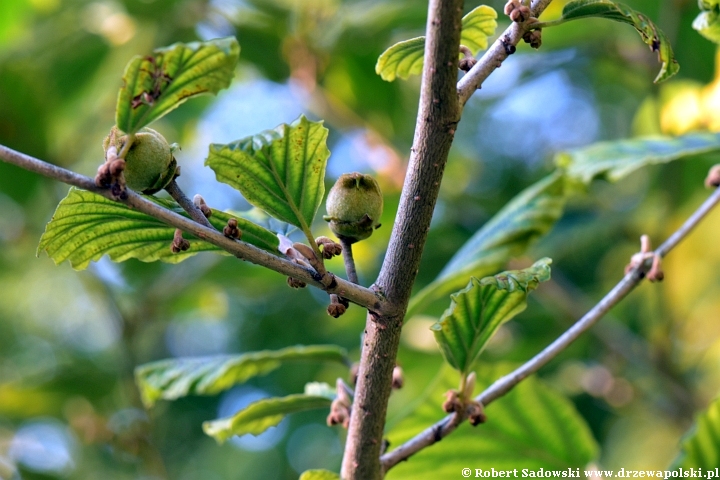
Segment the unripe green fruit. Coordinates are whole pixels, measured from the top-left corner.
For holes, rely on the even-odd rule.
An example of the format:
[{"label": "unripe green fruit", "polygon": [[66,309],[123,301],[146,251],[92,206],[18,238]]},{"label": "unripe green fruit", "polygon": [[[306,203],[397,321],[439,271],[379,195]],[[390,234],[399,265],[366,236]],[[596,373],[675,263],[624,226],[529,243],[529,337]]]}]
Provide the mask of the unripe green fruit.
[{"label": "unripe green fruit", "polygon": [[323,217],[329,224],[330,229],[336,235],[352,242],[360,241],[371,236],[373,230],[380,227],[379,221],[383,210],[383,197],[377,181],[372,176],[356,173],[342,174],[330,191],[326,203],[327,215]]},{"label": "unripe green fruit", "polygon": [[[156,131],[149,128],[143,128],[136,134],[133,142],[125,157],[126,164],[124,174],[127,186],[132,189],[148,194],[152,194],[162,189],[170,183],[176,175],[177,163],[173,156],[171,147],[162,135]],[[119,153],[127,140],[127,135],[120,136],[117,128],[113,127],[110,133],[103,142],[103,146],[106,152],[111,145],[116,147]]]}]

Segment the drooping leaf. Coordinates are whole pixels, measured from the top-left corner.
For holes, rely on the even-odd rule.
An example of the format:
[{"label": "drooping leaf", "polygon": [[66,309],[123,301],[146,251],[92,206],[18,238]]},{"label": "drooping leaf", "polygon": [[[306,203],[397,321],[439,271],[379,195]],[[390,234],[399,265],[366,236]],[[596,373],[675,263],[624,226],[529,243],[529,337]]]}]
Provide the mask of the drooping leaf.
[{"label": "drooping leaf", "polygon": [[694,425],[682,441],[681,452],[672,465],[671,469],[686,468],[702,468],[707,471],[712,470],[720,465],[720,398],[713,401],[705,412],[699,415]]},{"label": "drooping leaf", "polygon": [[[161,261],[176,264],[202,251],[224,252],[216,246],[186,234],[190,247],[187,251],[172,253],[170,247],[173,240],[175,229],[150,216],[132,209],[122,203],[109,200],[98,194],[73,187],[58,206],[39,243],[38,253],[45,250],[57,265],[68,259],[72,267],[78,270],[85,269],[91,261],[96,261],[106,254],[115,262],[120,262],[133,258],[146,262]],[[242,213],[234,214],[214,210],[210,221],[220,231],[230,217],[236,218],[243,235],[242,240],[277,255],[279,242],[276,234],[242,217]],[[146,197],[150,200],[181,215],[189,217],[175,201]]]},{"label": "drooping leaf", "polygon": [[250,203],[278,219],[308,231],[324,195],[324,180],[326,163],[330,153],[326,145],[328,131],[321,122],[313,122],[302,116],[290,125],[283,124],[278,127],[227,145],[212,144],[206,164],[215,171],[217,179],[239,190]]},{"label": "drooping leaf", "polygon": [[716,43],[720,43],[720,1],[714,0],[700,0],[699,5],[702,10],[693,22],[693,28],[706,38]]},{"label": "drooping leaf", "polygon": [[331,406],[332,400],[324,396],[314,396],[303,394],[294,394],[285,397],[265,398],[251,404],[233,416],[228,418],[209,421],[203,423],[203,430],[207,435],[211,436],[221,443],[234,435],[242,435],[247,434],[258,435],[269,428],[278,425],[286,415],[301,411],[324,408]]},{"label": "drooping leaf", "polygon": [[[432,472],[433,478],[457,478],[463,468],[471,467],[475,476],[475,468],[486,470],[538,469],[543,468],[553,470],[583,467],[596,458],[599,450],[589,428],[570,401],[532,376],[525,380],[503,397],[486,407],[487,422],[474,428],[466,422],[443,440],[413,455],[410,461],[400,463],[387,472],[386,480],[413,480],[426,477],[427,472]],[[390,430],[388,436],[391,446],[398,446],[445,416],[440,406],[446,391],[456,387],[457,375],[447,366],[446,373],[436,389],[423,401],[415,411]],[[507,364],[485,364],[478,372],[476,393],[511,370]]]},{"label": "drooping leaf", "polygon": [[[136,367],[135,376],[144,404],[149,408],[159,399],[172,400],[189,395],[213,395],[244,382],[253,377],[267,374],[281,366],[283,362],[296,361],[339,362],[344,364],[348,362],[346,351],[339,347],[331,345],[297,346],[275,351],[265,351],[253,352],[240,355],[227,355],[207,357],[170,359],[150,363]],[[331,390],[309,389],[314,396],[328,396]]]},{"label": "drooping leaf", "polygon": [[526,309],[527,294],[537,287],[539,283],[550,279],[550,259],[543,258],[527,269],[503,272],[497,275],[478,279],[473,277],[466,288],[451,296],[451,304],[439,320],[431,328],[447,362],[464,376],[468,373],[487,343],[501,325]]},{"label": "drooping leaf", "polygon": [[326,470],[309,470],[304,472],[299,478],[299,480],[341,480],[337,473]]},{"label": "drooping leaf", "polygon": [[234,36],[207,41],[185,44],[177,43],[168,47],[156,49],[150,56],[135,56],[126,67],[123,77],[123,85],[119,92],[116,113],[116,123],[119,129],[127,133],[134,133],[171,111],[189,98],[206,93],[214,94],[230,85],[239,56],[240,48]]},{"label": "drooping leaf", "polygon": [[676,137],[650,137],[616,141],[602,142],[558,154],[555,159],[556,164],[565,170],[568,177],[587,185],[595,178],[602,177],[614,182],[642,167],[647,165],[664,163],[696,155],[720,151],[720,133],[694,133]]},{"label": "drooping leaf", "polygon": [[565,194],[565,180],[562,174],[555,173],[530,186],[521,192],[466,242],[451,259],[435,280],[420,291],[412,298],[408,310],[407,317],[417,314],[430,303],[464,287],[472,276],[480,278],[499,272],[508,260],[523,254],[534,241],[548,232],[562,215],[566,199]]},{"label": "drooping leaf", "polygon": [[582,18],[595,17],[603,18],[629,24],[637,30],[646,44],[650,47],[652,51],[657,52],[659,60],[662,65],[661,69],[654,81],[659,82],[664,81],[676,74],[679,70],[679,66],[675,58],[668,38],[647,16],[622,3],[609,0],[575,0],[566,4],[562,13],[562,20],[573,20]]},{"label": "drooping leaf", "polygon": [[[383,80],[392,81],[397,77],[407,79],[411,75],[417,75],[422,72],[425,43],[425,37],[423,36],[400,42],[390,47],[379,56],[376,66],[376,73],[380,75]],[[467,46],[474,54],[487,48],[488,38],[493,35],[497,26],[497,14],[493,8],[481,4],[462,18],[461,44]]]}]

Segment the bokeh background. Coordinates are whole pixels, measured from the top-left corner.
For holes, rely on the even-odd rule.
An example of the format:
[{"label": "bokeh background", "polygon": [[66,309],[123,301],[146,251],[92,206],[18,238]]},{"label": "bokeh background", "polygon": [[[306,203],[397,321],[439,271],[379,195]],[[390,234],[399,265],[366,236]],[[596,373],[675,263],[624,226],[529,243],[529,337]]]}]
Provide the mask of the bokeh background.
[{"label": "bokeh background", "polygon": [[[275,349],[297,344],[338,343],[356,358],[365,315],[356,306],[338,320],[326,315],[327,296],[312,290],[290,291],[280,275],[227,257],[203,253],[177,266],[129,261],[116,265],[104,259],[80,273],[35,253],[40,234],[68,187],[0,162],[0,478],[51,479],[294,479],[307,468],[339,468],[344,432],[324,426],[325,411],[293,415],[260,437],[237,438],[221,447],[202,433],[200,422],[230,414],[255,399],[298,392],[311,380],[330,382],[348,373],[337,367],[290,365],[215,397],[191,397],[143,410],[131,375],[136,365],[163,358]],[[301,113],[327,122],[331,152],[327,186],[342,172],[359,171],[376,174],[386,194],[385,226],[355,250],[362,282],[370,284],[379,270],[392,225],[414,129],[420,80],[384,82],[373,71],[378,55],[393,42],[422,34],[426,13],[425,1],[257,0],[3,0],[0,4],[0,143],[91,176],[102,159],[101,141],[113,124],[115,100],[124,66],[133,55],[176,42],[236,35],[241,45],[241,60],[233,86],[219,95],[190,101],[155,125],[170,141],[180,143],[181,185],[188,194],[202,193],[213,208],[250,208],[238,193],[218,183],[203,163],[209,143],[232,141],[294,119]],[[657,22],[670,38],[681,66],[680,74],[662,86],[651,83],[660,65],[630,26],[599,20],[575,22],[545,31],[540,52],[523,44],[468,103],[454,145],[419,275],[418,288],[431,281],[454,252],[517,192],[551,171],[553,153],[597,141],[660,133],[679,134],[696,130],[720,131],[720,72],[715,47],[690,28],[698,9],[695,0],[625,0]],[[678,442],[697,412],[718,394],[720,379],[720,212],[714,214],[665,261],[666,280],[660,285],[644,284],[593,330],[540,372],[540,376],[572,399],[603,449],[598,463],[607,468],[666,468],[678,450]],[[483,361],[527,359],[563,331],[617,281],[643,232],[660,242],[708,195],[701,184],[717,154],[645,169],[616,184],[596,182],[586,195],[575,196],[553,232],[510,266],[525,266],[541,256],[553,257],[553,280],[533,294],[527,311],[504,327],[483,356]],[[406,326],[400,356],[407,385],[390,400],[391,421],[432,382],[443,362],[428,327],[447,305],[439,304]],[[557,17],[564,2],[555,0],[545,16]],[[505,2],[486,1],[500,12]],[[501,16],[498,32],[509,23]]]}]

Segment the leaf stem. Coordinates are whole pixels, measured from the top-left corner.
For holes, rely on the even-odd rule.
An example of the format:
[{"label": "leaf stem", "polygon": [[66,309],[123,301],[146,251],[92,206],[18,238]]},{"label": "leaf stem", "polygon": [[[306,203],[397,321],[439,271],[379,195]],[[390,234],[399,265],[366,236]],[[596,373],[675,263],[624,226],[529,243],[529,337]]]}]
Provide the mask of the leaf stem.
[{"label": "leaf stem", "polygon": [[342,247],[342,253],[347,276],[348,280],[349,281],[355,284],[359,284],[359,281],[353,256],[352,247],[352,242],[347,238],[343,236],[338,236],[338,238]]},{"label": "leaf stem", "polygon": [[202,212],[184,193],[180,188],[175,179],[174,179],[164,188],[178,204],[197,222],[209,228],[216,229],[209,221]]},{"label": "leaf stem", "polygon": [[[299,279],[315,287],[330,293],[340,294],[345,298],[378,314],[394,312],[395,308],[383,299],[378,293],[329,274],[323,275],[302,266],[246,243],[225,237],[221,232],[209,228],[159,205],[128,189],[128,198],[122,202],[136,210],[158,219],[168,225],[178,228],[220,248],[243,260],[268,268],[284,275]],[[0,145],[0,159],[24,169],[101,195],[112,200],[109,189],[97,187],[92,179]]]},{"label": "leaf stem", "polygon": [[561,25],[567,22],[569,20],[561,18],[553,21],[543,22],[538,22],[530,24],[528,30],[534,30],[552,27]]},{"label": "leaf stem", "polygon": [[125,158],[135,140],[135,134],[128,134],[125,142],[122,148],[118,154],[118,158],[126,159]]},{"label": "leaf stem", "polygon": [[[653,260],[649,259],[629,272],[591,309],[571,327],[543,350],[511,373],[500,378],[479,395],[475,399],[485,406],[506,394],[523,380],[540,369],[563,351],[582,334],[600,320],[609,310],[623,299],[643,280],[645,272],[649,270]],[[454,422],[451,415],[430,427],[390,452],[381,457],[382,465],[386,471],[402,461],[407,460],[410,456],[439,441],[454,431],[461,422]],[[664,257],[685,238],[710,211],[720,203],[720,188],[718,188],[666,241],[655,250],[654,254]]]}]

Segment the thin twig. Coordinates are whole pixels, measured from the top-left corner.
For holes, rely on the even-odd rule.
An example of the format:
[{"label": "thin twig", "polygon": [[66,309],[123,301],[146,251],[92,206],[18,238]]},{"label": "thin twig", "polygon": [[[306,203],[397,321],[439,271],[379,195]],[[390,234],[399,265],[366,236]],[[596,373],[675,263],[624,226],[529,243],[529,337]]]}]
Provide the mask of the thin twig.
[{"label": "thin twig", "polygon": [[339,240],[342,247],[342,253],[348,281],[353,282],[351,283],[359,284],[359,281],[353,256],[352,247],[352,243],[346,237],[338,236]]},{"label": "thin twig", "polygon": [[[299,279],[307,283],[330,293],[340,294],[345,298],[374,312],[394,311],[393,307],[371,290],[344,280],[331,274],[321,275],[309,269],[244,242],[225,237],[221,232],[207,227],[163,207],[128,189],[128,198],[122,202],[132,208],[155,218],[169,225],[189,233],[230,253],[239,258],[265,267],[287,276]],[[0,159],[6,162],[53,179],[99,194],[112,200],[109,189],[96,187],[93,179],[43,161],[0,145]]]},{"label": "thin twig", "polygon": [[180,188],[175,179],[174,179],[164,188],[178,204],[197,222],[209,228],[215,228],[209,221],[202,212],[184,193]]},{"label": "thin twig", "polygon": [[[505,59],[509,56],[509,45],[515,46],[519,43],[526,31],[534,29],[534,24],[529,23],[521,24],[513,22],[511,26],[506,29],[478,60],[477,64],[465,75],[461,79],[457,85],[457,89],[461,105],[465,105],[474,92],[478,89],[491,73],[500,66]],[[532,16],[537,17],[545,10],[552,0],[534,0],[531,6]]]},{"label": "thin twig", "polygon": [[[500,378],[474,399],[486,405],[506,394],[522,381],[548,363],[591,327],[613,307],[629,294],[643,280],[645,271],[650,267],[651,259],[632,270],[598,303],[569,329],[538,354],[511,373]],[[408,441],[381,457],[382,465],[386,471],[424,448],[436,443],[456,429],[461,422],[453,421],[451,415],[429,427]],[[697,225],[720,201],[720,189],[717,189],[666,241],[655,250],[654,254],[664,257],[686,237]]]}]

